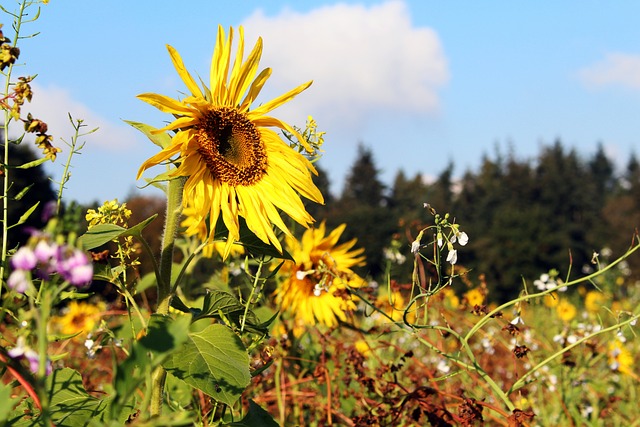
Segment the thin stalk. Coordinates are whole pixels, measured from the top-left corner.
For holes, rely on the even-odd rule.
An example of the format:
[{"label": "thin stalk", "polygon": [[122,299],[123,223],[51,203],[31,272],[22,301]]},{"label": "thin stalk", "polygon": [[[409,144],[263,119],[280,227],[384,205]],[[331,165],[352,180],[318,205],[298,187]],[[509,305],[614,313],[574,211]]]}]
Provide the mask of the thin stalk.
[{"label": "thin stalk", "polygon": [[48,344],[47,325],[50,314],[52,299],[51,291],[47,285],[48,283],[43,282],[40,287],[47,287],[42,293],[42,300],[38,310],[36,310],[37,316],[37,324],[38,348],[39,362],[37,376],[37,390],[41,405],[41,420],[44,425],[49,425],[50,421],[49,406],[49,394],[45,386],[47,374],[46,370],[48,358],[47,356]]},{"label": "thin stalk", "polygon": [[80,136],[85,136],[96,131],[98,127],[84,134],[80,134],[80,128],[84,126],[82,120],[77,120],[74,124],[73,118],[69,114],[69,119],[74,129],[74,134],[71,140],[71,143],[67,144],[69,147],[69,154],[66,162],[64,166],[62,177],[59,183],[58,195],[57,196],[56,215],[59,215],[62,201],[62,196],[65,185],[69,180],[71,176],[69,170],[71,165],[71,161],[74,154],[79,154],[80,150],[85,146],[84,142],[77,148],[77,141]]},{"label": "thin stalk", "polygon": [[[165,220],[165,225],[159,269],[160,275],[156,277],[157,281],[158,299],[156,314],[164,315],[168,315],[172,295],[171,282],[171,277],[175,239],[177,232],[181,215],[182,205],[182,194],[185,180],[181,178],[169,180],[167,195],[167,210]],[[153,417],[161,414],[166,373],[163,367],[159,366],[152,374],[151,391],[150,414]]]},{"label": "thin stalk", "polygon": [[[4,174],[2,196],[2,246],[0,264],[0,282],[4,281],[5,268],[7,257],[8,218],[9,202],[8,192],[9,188],[9,124],[12,118],[8,106],[4,108],[3,137],[4,141],[3,166],[2,171]],[[19,12],[15,17],[14,25],[15,29],[15,37],[13,41],[13,47],[16,47],[19,34],[26,5],[26,0],[20,4]],[[8,97],[9,93],[9,89],[11,82],[11,77],[14,64],[9,64],[6,76],[4,90],[3,94]],[[0,298],[1,298],[2,287],[0,285]]]},{"label": "thin stalk", "polygon": [[[244,331],[246,320],[253,296],[255,292],[258,287],[258,283],[261,279],[261,272],[264,261],[261,259],[258,264],[258,268],[256,273],[250,295],[245,305],[244,315],[243,315],[241,323],[241,332]],[[259,287],[262,289],[262,286]]]}]

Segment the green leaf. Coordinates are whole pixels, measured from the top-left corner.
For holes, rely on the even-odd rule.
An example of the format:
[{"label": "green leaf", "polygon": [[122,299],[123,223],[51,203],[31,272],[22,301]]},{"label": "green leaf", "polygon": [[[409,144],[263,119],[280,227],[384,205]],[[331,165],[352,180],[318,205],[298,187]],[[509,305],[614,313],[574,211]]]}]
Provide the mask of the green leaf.
[{"label": "green leaf", "polygon": [[19,218],[18,222],[8,227],[8,229],[9,229],[22,224],[27,221],[27,220],[30,216],[35,210],[38,206],[40,202],[38,201]]},{"label": "green leaf", "polygon": [[9,425],[4,423],[6,423],[9,417],[12,412],[13,407],[18,403],[19,399],[17,398],[12,398],[12,387],[8,385],[3,382],[0,382],[0,425]]},{"label": "green leaf", "polygon": [[[81,425],[100,414],[105,408],[105,402],[95,398],[89,395],[84,388],[81,375],[75,370],[68,368],[64,368],[59,370],[55,370],[47,379],[49,390],[51,411],[56,424],[60,424],[64,421],[64,425],[77,425],[82,421]],[[76,419],[76,423],[71,421]]]},{"label": "green leaf", "polygon": [[[67,426],[71,427],[88,426],[98,421],[100,425],[104,425],[108,400],[101,400],[89,395],[83,387],[81,375],[75,370],[68,368],[55,370],[47,377],[46,382],[47,393],[50,398],[49,407],[52,420],[56,426]],[[8,421],[8,425],[19,426],[42,426],[42,421],[37,417],[30,419],[24,416],[24,412],[21,414],[14,412],[14,418]],[[25,407],[21,406],[17,409],[24,411]],[[120,419],[121,424],[125,419]]]},{"label": "green leaf", "polygon": [[88,250],[93,249],[107,243],[123,234],[127,230],[124,228],[114,224],[100,224],[89,229],[86,233],[79,237],[83,250]]},{"label": "green leaf", "polygon": [[146,219],[132,227],[128,228],[122,235],[125,236],[130,235],[138,238],[142,238],[141,233],[151,222],[157,218],[158,214],[155,214],[150,217]]},{"label": "green leaf", "polygon": [[149,125],[133,121],[123,120],[128,124],[135,128],[141,132],[146,136],[155,144],[162,148],[165,148],[170,145],[172,137],[168,133],[164,132],[160,133],[152,133],[157,129]]},{"label": "green leaf", "polygon": [[[204,318],[210,317],[220,319],[224,316],[230,320],[239,328],[242,324],[242,317],[245,313],[245,306],[233,295],[227,292],[219,290],[207,290],[203,300],[202,309],[194,315],[194,321]],[[251,310],[247,310],[247,316],[244,323],[246,330],[265,335],[268,333],[268,325],[262,325],[258,317]]]},{"label": "green leaf", "polygon": [[236,402],[250,382],[249,359],[247,352],[239,337],[232,332],[229,328],[221,324],[213,324],[201,331],[190,333],[187,342],[182,349],[173,353],[163,365],[165,369],[173,375],[217,400],[231,406]]},{"label": "green leaf", "polygon": [[79,237],[83,250],[89,250],[103,245],[121,236],[126,236],[130,235],[138,238],[142,238],[141,231],[158,216],[155,214],[145,220],[128,229],[114,224],[99,224],[89,229],[86,233]]},{"label": "green leaf", "polygon": [[228,424],[229,427],[279,427],[278,423],[273,419],[271,415],[260,406],[250,399],[249,402],[249,409],[246,415],[241,421]]},{"label": "green leaf", "polygon": [[111,410],[112,414],[116,414],[122,412],[130,401],[136,390],[146,379],[155,368],[160,365],[174,352],[180,349],[187,339],[191,319],[190,315],[181,315],[174,319],[168,316],[154,315],[150,318],[147,328],[147,334],[133,345],[129,357],[118,365],[114,381],[114,388],[116,392]]}]

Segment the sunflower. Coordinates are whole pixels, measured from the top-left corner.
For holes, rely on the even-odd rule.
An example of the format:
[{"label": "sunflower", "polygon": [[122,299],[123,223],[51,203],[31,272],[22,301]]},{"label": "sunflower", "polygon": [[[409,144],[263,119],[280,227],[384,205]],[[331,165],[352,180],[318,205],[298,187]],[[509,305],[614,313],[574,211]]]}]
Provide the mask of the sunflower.
[{"label": "sunflower", "polygon": [[83,332],[86,333],[92,331],[95,327],[103,310],[103,306],[82,302],[78,302],[74,300],[68,304],[63,315],[54,319],[59,328],[61,333],[69,335],[75,334]]},{"label": "sunflower", "polygon": [[339,320],[346,321],[346,313],[355,310],[355,303],[347,288],[362,287],[367,283],[350,269],[353,267],[363,265],[365,257],[360,255],[364,252],[363,248],[352,250],[356,243],[356,239],[337,245],[346,225],[342,224],[327,235],[324,220],[318,227],[306,230],[300,241],[288,236],[286,242],[287,248],[296,261],[285,261],[280,271],[287,278],[276,291],[276,301],[282,309],[292,314],[296,323],[302,322],[307,325],[323,324],[329,327],[336,327]]},{"label": "sunflower", "polygon": [[306,228],[314,221],[304,207],[300,196],[322,204],[324,199],[312,180],[312,174],[318,174],[310,161],[283,141],[272,128],[277,128],[293,135],[309,153],[312,149],[299,132],[290,125],[266,114],[292,99],[311,85],[309,81],[284,94],[251,110],[251,106],[271,74],[271,69],[267,68],[257,74],[259,62],[262,52],[262,41],[260,37],[244,63],[244,35],[242,27],[238,28],[239,39],[234,61],[231,63],[232,27],[227,38],[219,25],[216,45],[211,63],[209,87],[203,82],[201,88],[186,69],[178,52],[172,46],[167,46],[173,65],[191,94],[180,100],[153,93],[142,94],[137,97],[162,111],[173,115],[175,119],[165,127],[154,132],[175,131],[170,143],[157,154],[146,160],[138,170],[138,179],[146,169],[172,159],[177,168],[170,173],[171,177],[186,177],[183,193],[183,202],[193,207],[193,223],[187,232],[195,235],[199,223],[208,221],[209,239],[213,240],[213,231],[220,217],[229,231],[224,257],[228,256],[232,244],[239,240],[239,216],[244,218],[249,229],[261,240],[282,250],[271,223],[287,235],[292,235],[280,216],[279,209]]}]

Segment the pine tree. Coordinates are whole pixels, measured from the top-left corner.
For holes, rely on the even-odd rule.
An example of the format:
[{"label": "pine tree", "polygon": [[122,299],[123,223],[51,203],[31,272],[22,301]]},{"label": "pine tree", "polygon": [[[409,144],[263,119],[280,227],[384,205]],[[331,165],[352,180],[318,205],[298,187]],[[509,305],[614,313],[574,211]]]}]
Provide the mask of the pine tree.
[{"label": "pine tree", "polygon": [[369,274],[375,277],[383,270],[383,248],[388,245],[394,232],[397,221],[391,214],[384,192],[385,187],[379,178],[379,172],[375,164],[372,151],[361,144],[358,148],[357,157],[351,168],[346,180],[343,191],[332,212],[329,224],[334,227],[342,223],[346,223],[347,227],[343,235],[344,240],[358,238],[358,247],[364,247],[367,260],[367,267],[358,271],[363,274]]}]

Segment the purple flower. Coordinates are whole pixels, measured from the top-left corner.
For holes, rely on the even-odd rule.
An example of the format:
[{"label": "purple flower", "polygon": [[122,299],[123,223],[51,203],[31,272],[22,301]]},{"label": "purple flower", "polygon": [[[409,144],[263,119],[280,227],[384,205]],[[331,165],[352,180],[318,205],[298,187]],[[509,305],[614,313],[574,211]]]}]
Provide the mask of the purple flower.
[{"label": "purple flower", "polygon": [[30,279],[28,276],[28,272],[24,270],[18,269],[12,272],[8,278],[6,283],[8,287],[16,291],[16,292],[24,294],[29,288]]},{"label": "purple flower", "polygon": [[83,287],[89,285],[92,280],[93,276],[93,264],[86,264],[84,265],[80,265],[75,267],[70,270],[70,275],[69,279],[70,283],[74,285],[79,287]]},{"label": "purple flower", "polygon": [[36,265],[38,261],[35,254],[30,248],[26,247],[22,247],[16,251],[16,253],[12,256],[11,261],[13,268],[18,269],[25,270],[29,270],[33,269]]},{"label": "purple flower", "polygon": [[34,253],[39,263],[48,263],[51,259],[56,253],[58,245],[54,244],[50,244],[47,240],[40,240],[34,249]]},{"label": "purple flower", "polygon": [[[7,354],[12,358],[18,360],[26,359],[29,363],[29,368],[32,373],[37,374],[39,370],[40,358],[37,352],[30,348],[25,345],[23,337],[20,337],[15,347],[7,351]],[[47,358],[45,373],[46,375],[50,375],[52,371],[52,366],[50,360]]]},{"label": "purple flower", "polygon": [[71,252],[65,251],[58,251],[59,256],[56,269],[62,277],[73,285],[80,287],[86,286],[91,282],[93,275],[93,266],[85,253],[77,249],[76,249]]}]

